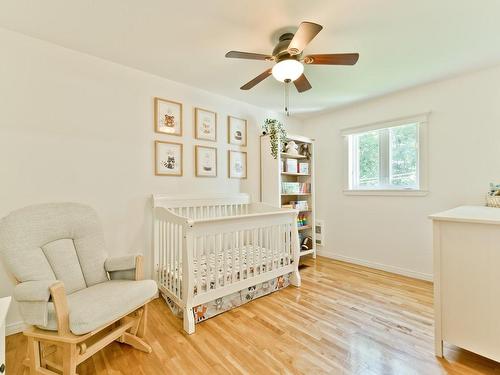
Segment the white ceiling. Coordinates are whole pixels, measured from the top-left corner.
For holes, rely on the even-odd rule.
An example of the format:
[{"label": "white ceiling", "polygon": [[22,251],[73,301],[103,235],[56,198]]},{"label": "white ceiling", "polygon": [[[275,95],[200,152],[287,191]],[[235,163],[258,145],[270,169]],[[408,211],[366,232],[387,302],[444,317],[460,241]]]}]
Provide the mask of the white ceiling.
[{"label": "white ceiling", "polygon": [[467,71],[500,63],[500,0],[248,0],[149,0],[145,1],[131,0],[1,0],[0,5],[0,26],[125,65],[269,109],[282,109],[283,85],[270,77],[250,91],[240,91],[239,87],[269,67],[273,63],[223,58],[228,49],[270,54],[280,31],[296,27],[303,19],[324,25],[323,30],[311,43],[304,53],[327,53],[360,52],[359,63],[353,67],[325,66],[306,66],[305,71],[314,89],[301,94],[292,91],[291,108],[294,113],[307,113],[337,107]]}]

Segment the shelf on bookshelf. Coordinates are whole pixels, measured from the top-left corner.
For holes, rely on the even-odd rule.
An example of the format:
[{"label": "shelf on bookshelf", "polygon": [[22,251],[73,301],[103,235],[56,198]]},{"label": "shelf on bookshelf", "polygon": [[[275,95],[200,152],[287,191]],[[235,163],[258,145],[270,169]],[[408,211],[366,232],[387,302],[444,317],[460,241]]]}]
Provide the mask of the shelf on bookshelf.
[{"label": "shelf on bookshelf", "polygon": [[310,174],[303,173],[291,172],[281,172],[282,175],[299,176],[310,176]]},{"label": "shelf on bookshelf", "polygon": [[281,196],[306,196],[311,195],[311,193],[281,193]]},{"label": "shelf on bookshelf", "polygon": [[282,153],[281,152],[281,156],[284,157],[289,158],[302,159],[306,159],[307,157],[308,156],[298,154]]},{"label": "shelf on bookshelf", "polygon": [[298,229],[299,231],[309,229],[313,228],[312,227],[311,225],[306,225],[302,226],[299,226]]}]

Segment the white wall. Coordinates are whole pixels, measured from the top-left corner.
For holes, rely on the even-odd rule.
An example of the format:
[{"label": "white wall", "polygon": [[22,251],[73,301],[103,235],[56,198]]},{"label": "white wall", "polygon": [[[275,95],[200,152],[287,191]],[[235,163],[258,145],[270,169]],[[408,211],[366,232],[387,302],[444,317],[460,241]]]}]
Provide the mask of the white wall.
[{"label": "white wall", "polygon": [[[426,218],[429,214],[463,204],[482,204],[490,181],[500,183],[500,66],[416,88],[328,113],[307,120],[304,132],[317,140],[316,154],[317,218],[326,220],[326,245],[320,253],[327,255],[418,277],[431,279],[432,270],[431,222]],[[340,129],[421,113],[432,110],[429,123],[429,195],[422,197],[348,196],[343,194],[343,179],[344,157]]]},{"label": "white wall", "polygon": [[[259,108],[122,66],[21,35],[0,29],[0,218],[15,209],[31,204],[53,201],[75,201],[89,204],[97,210],[103,222],[109,253],[113,255],[140,251],[145,254],[148,272],[151,268],[150,225],[151,218],[149,197],[153,193],[172,193],[249,192],[254,200],[259,198],[259,128],[267,116],[277,116]],[[218,112],[218,178],[194,178],[193,153],[193,109],[195,105]],[[248,179],[241,181],[227,178],[227,158],[226,119],[229,114],[248,119],[249,129],[248,158],[249,166]],[[182,138],[157,134],[153,130],[153,99],[155,95],[184,103],[184,134]],[[153,143],[156,139],[184,142],[184,177],[155,177],[153,173]],[[12,294],[13,282],[0,262],[0,297]],[[21,319],[14,304],[8,315],[8,327],[12,331]],[[300,121],[287,120],[291,131],[299,129]],[[211,142],[197,142],[211,145]]]}]

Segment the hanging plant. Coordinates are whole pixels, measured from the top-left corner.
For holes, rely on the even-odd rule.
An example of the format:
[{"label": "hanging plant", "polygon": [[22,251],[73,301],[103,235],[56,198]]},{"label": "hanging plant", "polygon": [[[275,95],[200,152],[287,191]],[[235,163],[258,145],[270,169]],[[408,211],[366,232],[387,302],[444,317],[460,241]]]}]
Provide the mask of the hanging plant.
[{"label": "hanging plant", "polygon": [[262,128],[263,135],[270,135],[271,153],[274,159],[277,159],[278,153],[279,151],[277,146],[281,143],[283,146],[285,143],[287,138],[287,134],[283,124],[278,121],[279,120],[273,119],[266,119],[264,124]]}]

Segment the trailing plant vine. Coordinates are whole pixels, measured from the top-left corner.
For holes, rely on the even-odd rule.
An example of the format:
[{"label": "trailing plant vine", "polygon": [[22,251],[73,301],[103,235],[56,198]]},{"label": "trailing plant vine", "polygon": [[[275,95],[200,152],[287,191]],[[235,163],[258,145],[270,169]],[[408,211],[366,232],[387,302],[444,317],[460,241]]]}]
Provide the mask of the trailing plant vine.
[{"label": "trailing plant vine", "polygon": [[278,147],[279,144],[284,145],[287,138],[287,134],[283,124],[275,119],[266,119],[265,123],[262,127],[263,135],[270,135],[271,153],[274,159],[277,159],[278,153],[279,152]]}]

